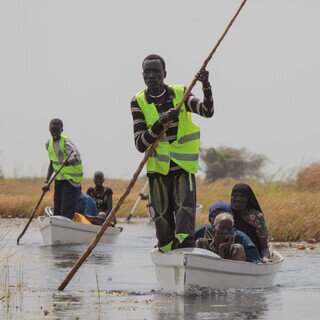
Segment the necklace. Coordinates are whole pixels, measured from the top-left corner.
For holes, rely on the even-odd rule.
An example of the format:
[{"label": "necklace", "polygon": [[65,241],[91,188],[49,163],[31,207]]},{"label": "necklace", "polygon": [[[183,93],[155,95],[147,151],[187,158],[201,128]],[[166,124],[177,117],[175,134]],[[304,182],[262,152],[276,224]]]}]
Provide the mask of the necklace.
[{"label": "necklace", "polygon": [[149,93],[150,97],[154,98],[158,98],[164,95],[166,91],[165,88],[164,90],[161,94],[154,96],[150,94],[150,91]]},{"label": "necklace", "polygon": [[94,193],[95,191],[96,196],[100,197],[104,195],[105,191],[105,190],[104,186],[101,190],[96,190],[98,189],[94,188]]}]

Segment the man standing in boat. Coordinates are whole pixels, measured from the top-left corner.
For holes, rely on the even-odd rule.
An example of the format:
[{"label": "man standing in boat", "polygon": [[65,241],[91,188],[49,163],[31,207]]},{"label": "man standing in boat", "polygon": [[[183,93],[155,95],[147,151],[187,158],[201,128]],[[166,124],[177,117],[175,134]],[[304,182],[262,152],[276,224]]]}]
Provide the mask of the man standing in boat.
[{"label": "man standing in boat", "polygon": [[76,210],[78,198],[80,193],[80,188],[83,177],[83,169],[80,155],[77,149],[68,137],[62,134],[63,130],[63,122],[59,119],[52,119],[49,125],[49,130],[52,136],[46,144],[46,150],[47,148],[50,162],[45,182],[42,190],[45,192],[49,191],[49,187],[48,182],[54,171],[57,172],[63,164],[63,167],[55,179],[54,198],[54,215],[61,215],[73,219]]},{"label": "man standing in boat", "polygon": [[131,110],[133,121],[135,145],[138,151],[145,152],[155,141],[167,123],[172,121],[164,137],[159,143],[155,151],[151,156],[146,164],[150,190],[151,202],[151,210],[153,211],[158,241],[158,248],[163,252],[167,252],[173,249],[183,247],[194,247],[195,216],[196,206],[196,188],[195,175],[198,170],[198,165],[200,138],[200,128],[192,123],[191,112],[207,118],[213,117],[214,107],[208,71],[204,70],[198,73],[196,77],[202,84],[202,88],[205,100],[201,101],[192,94],[188,96],[180,111],[175,108],[184,94],[186,87],[179,85],[168,86],[163,82],[167,75],[165,61],[158,55],[153,54],[147,56],[142,63],[144,81],[147,87],[136,94],[131,101]]}]

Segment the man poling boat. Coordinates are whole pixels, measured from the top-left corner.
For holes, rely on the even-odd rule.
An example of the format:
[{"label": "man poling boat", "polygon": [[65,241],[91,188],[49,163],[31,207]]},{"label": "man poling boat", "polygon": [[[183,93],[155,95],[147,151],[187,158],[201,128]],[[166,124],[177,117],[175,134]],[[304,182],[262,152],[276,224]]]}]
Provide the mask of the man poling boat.
[{"label": "man poling boat", "polygon": [[62,135],[63,129],[63,122],[59,119],[51,119],[49,126],[51,137],[46,143],[46,147],[50,161],[46,177],[46,179],[42,188],[42,194],[27,224],[17,239],[17,245],[29,226],[45,195],[50,190],[50,186],[54,181],[55,185],[54,200],[54,215],[61,215],[72,219],[75,213],[83,175],[82,165],[79,152],[76,148],[66,136]]},{"label": "man poling boat", "polygon": [[135,144],[138,151],[144,152],[156,141],[166,124],[170,123],[168,130],[151,155],[146,164],[151,198],[151,210],[153,210],[159,249],[163,252],[167,252],[173,249],[181,247],[194,247],[194,238],[196,203],[196,186],[195,175],[198,170],[199,149],[200,141],[200,128],[192,123],[191,112],[207,118],[212,117],[214,112],[211,86],[209,80],[209,72],[202,68],[196,75],[196,79],[201,82],[204,95],[202,102],[190,92],[180,110],[176,108],[186,90],[185,86],[175,85],[169,86],[164,83],[167,74],[165,60],[158,55],[150,54],[142,62],[143,76],[147,89],[142,90],[135,95],[131,103],[131,111],[133,119]]},{"label": "man poling boat", "polygon": [[[48,169],[47,176],[42,189],[45,192],[49,191],[48,181],[53,172],[57,172],[63,164],[63,167],[55,179],[54,198],[54,215],[62,215],[72,220],[75,213],[80,192],[80,188],[83,177],[83,171],[81,157],[78,150],[68,137],[62,134],[63,130],[63,122],[59,119],[52,119],[49,125],[49,130],[52,136],[48,141],[46,145],[50,162]],[[70,155],[68,159],[66,158]]]}]

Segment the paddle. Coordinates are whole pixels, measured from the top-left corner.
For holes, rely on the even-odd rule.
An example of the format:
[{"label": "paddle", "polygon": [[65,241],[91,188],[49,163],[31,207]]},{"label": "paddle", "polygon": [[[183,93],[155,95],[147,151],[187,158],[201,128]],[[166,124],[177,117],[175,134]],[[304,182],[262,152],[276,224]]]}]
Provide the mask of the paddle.
[{"label": "paddle", "polygon": [[130,220],[133,214],[141,199],[141,194],[143,194],[148,184],[148,181],[146,181],[139,195],[134,204],[133,208],[131,210],[129,215],[126,220],[128,222],[130,222]]},{"label": "paddle", "polygon": [[[19,245],[19,242],[22,237],[28,228],[39,206],[42,201],[43,198],[47,191],[43,191],[39,200],[36,205],[28,222],[19,236],[18,235],[17,241],[17,245]],[[48,187],[50,187],[51,183],[55,180],[56,177],[60,172],[64,166],[64,164],[62,164],[58,171],[54,173],[54,175],[50,178],[48,183]],[[66,161],[68,161],[72,153],[71,151],[70,153],[66,159]]]},{"label": "paddle", "polygon": [[[123,193],[120,197],[118,201],[111,211],[106,220],[97,232],[96,236],[87,248],[83,254],[78,260],[58,288],[61,292],[66,287],[73,277],[77,271],[98,243],[119,209],[128,195],[132,189],[140,174],[145,164],[157,146],[158,142],[162,139],[166,131],[172,122],[168,122],[160,134],[157,139],[146,153],[143,159],[139,165],[132,178],[129,184]],[[241,11],[247,0],[243,0],[238,10],[229,23],[226,29],[204,62],[200,70],[205,69],[207,65],[218,48],[222,41],[234,22]],[[180,109],[197,81],[196,76],[190,85],[186,90],[184,95],[176,108]]]}]

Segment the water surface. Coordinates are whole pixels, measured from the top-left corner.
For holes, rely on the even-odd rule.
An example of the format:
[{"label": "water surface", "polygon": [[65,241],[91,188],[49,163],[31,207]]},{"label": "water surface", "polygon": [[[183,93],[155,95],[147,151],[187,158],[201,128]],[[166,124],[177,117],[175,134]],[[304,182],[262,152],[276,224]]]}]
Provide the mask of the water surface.
[{"label": "water surface", "polygon": [[[274,287],[264,290],[227,290],[221,291],[195,290],[188,295],[181,296],[177,293],[169,295],[163,294],[158,286],[154,267],[151,261],[150,251],[156,242],[154,227],[149,225],[146,220],[135,220],[129,224],[123,223],[124,230],[120,236],[117,244],[98,246],[79,270],[63,293],[56,290],[76,261],[86,249],[85,245],[49,246],[44,245],[35,220],[20,241],[21,245],[16,246],[16,238],[27,221],[23,219],[0,219],[0,233],[1,243],[6,243],[5,247],[0,247],[0,266],[1,270],[0,287],[0,319],[130,319],[257,319],[281,319],[300,320],[317,319],[320,312],[320,249],[316,246],[314,250],[309,249],[302,251],[292,248],[279,249],[285,260],[282,270],[278,273]],[[9,298],[4,297],[9,291]]]}]

